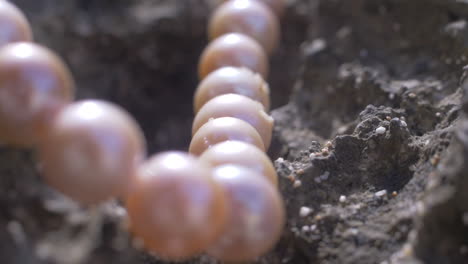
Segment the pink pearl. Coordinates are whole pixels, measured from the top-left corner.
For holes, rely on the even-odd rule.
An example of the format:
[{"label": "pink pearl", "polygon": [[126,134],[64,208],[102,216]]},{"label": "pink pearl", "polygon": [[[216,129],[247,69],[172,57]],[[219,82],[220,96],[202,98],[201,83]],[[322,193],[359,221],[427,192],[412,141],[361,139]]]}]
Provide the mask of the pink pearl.
[{"label": "pink pearl", "polygon": [[263,78],[267,77],[269,65],[268,64],[268,58],[265,52],[258,42],[251,38],[245,35],[237,33],[229,33],[221,36],[213,40],[205,49],[200,57],[199,66],[199,75],[200,81],[211,72],[219,68],[227,66],[240,67],[244,67],[260,74]]},{"label": "pink pearl", "polygon": [[218,167],[214,171],[214,179],[221,187],[224,190],[228,213],[226,228],[216,243],[207,250],[209,254],[223,261],[250,261],[266,253],[270,250],[279,239],[283,229],[285,221],[285,214],[283,202],[279,193],[270,182],[253,171],[234,165],[227,165]]},{"label": "pink pearl", "polygon": [[0,49],[0,127],[0,140],[15,145],[30,146],[38,143],[51,120],[60,108],[72,101],[74,93],[74,83],[71,74],[61,59],[48,49],[33,43],[19,42],[7,45]]},{"label": "pink pearl", "polygon": [[95,204],[116,196],[126,196],[131,180],[136,175],[136,170],[145,155],[145,144],[142,132],[135,121],[121,108],[110,103],[96,100],[88,100],[72,104],[63,109],[54,120],[43,143],[39,147],[40,160],[43,166],[43,179],[53,187],[70,197],[84,204]]},{"label": "pink pearl", "polygon": [[131,229],[134,235],[142,239],[147,250],[161,257],[172,260],[182,260],[195,256],[203,251],[216,240],[225,224],[226,214],[224,198],[221,190],[212,178],[211,168],[188,154],[180,152],[165,152],[155,156],[142,165],[126,202],[131,224]]},{"label": "pink pearl", "polygon": [[8,1],[0,1],[0,47],[9,43],[15,42],[26,41],[32,41],[32,34],[30,26],[26,18],[22,12],[13,4]]},{"label": "pink pearl", "polygon": [[224,3],[215,10],[209,22],[209,32],[210,40],[227,33],[235,32],[244,34],[254,39],[265,49],[266,53],[271,54],[278,44],[280,31],[278,19],[272,11],[266,6],[260,2],[249,0],[232,0]]}]

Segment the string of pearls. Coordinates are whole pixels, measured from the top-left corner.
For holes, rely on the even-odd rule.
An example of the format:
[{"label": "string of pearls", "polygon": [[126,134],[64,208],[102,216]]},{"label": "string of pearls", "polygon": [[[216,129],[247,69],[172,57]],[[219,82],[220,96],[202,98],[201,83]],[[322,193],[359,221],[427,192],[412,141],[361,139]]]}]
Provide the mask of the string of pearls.
[{"label": "string of pearls", "polygon": [[112,198],[121,198],[127,208],[132,235],[142,240],[147,251],[170,260],[183,260],[204,252],[223,261],[243,261],[255,259],[270,250],[280,237],[285,220],[284,205],[277,189],[278,179],[274,168],[266,153],[271,142],[273,120],[267,113],[270,107],[269,88],[264,79],[268,74],[268,55],[273,52],[279,41],[279,19],[284,9],[283,0],[239,0],[221,1],[211,16],[208,28],[210,42],[200,57],[198,73],[201,81],[195,92],[194,103],[195,116],[189,153],[174,151],[165,152],[146,158],[145,139],[139,126],[125,110],[111,103],[98,100],[86,100],[74,102],[74,80],[64,62],[50,50],[32,42],[32,34],[29,24],[19,9],[7,1],[0,0],[0,140],[11,145],[37,149],[44,179],[48,184],[69,197],[85,205],[94,205]]}]

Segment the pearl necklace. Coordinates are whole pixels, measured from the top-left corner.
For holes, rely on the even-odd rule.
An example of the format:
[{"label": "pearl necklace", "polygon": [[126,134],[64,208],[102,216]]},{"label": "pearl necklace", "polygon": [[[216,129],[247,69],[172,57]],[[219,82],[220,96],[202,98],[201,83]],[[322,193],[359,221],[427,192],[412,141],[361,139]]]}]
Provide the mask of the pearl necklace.
[{"label": "pearl necklace", "polygon": [[280,237],[285,220],[284,206],[277,188],[278,180],[274,167],[266,154],[272,137],[273,120],[267,113],[270,106],[269,89],[264,79],[268,74],[268,57],[278,44],[279,34],[278,20],[284,7],[283,0],[231,0],[220,3],[213,12],[208,27],[210,42],[201,55],[198,72],[201,81],[195,93],[194,104],[195,116],[189,153],[173,151],[162,152],[146,159],[144,135],[135,120],[123,109],[111,103],[97,100],[86,100],[73,102],[74,80],[64,62],[50,50],[32,42],[32,33],[27,20],[18,8],[6,1],[0,1],[0,30],[5,33],[0,40],[0,140],[11,145],[36,148],[43,168],[42,175],[45,182],[65,195],[85,205],[94,205],[112,198],[122,198],[127,209],[132,234],[141,240],[148,251],[169,260],[183,260],[204,252],[222,261],[248,261],[264,254],[271,249]]}]

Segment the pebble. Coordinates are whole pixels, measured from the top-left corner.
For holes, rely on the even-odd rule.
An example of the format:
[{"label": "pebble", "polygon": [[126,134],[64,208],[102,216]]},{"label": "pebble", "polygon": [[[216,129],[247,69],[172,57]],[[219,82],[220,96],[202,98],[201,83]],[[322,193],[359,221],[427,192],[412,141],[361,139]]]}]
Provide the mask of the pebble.
[{"label": "pebble", "polygon": [[403,120],[401,120],[401,126],[403,127],[407,127],[407,123]]},{"label": "pebble", "polygon": [[312,208],[303,206],[303,207],[300,208],[299,216],[300,215],[302,217],[306,217],[311,214],[313,210]]},{"label": "pebble", "polygon": [[377,197],[382,197],[386,195],[387,195],[387,190],[382,190],[375,193],[376,198]]},{"label": "pebble", "polygon": [[284,159],[281,157],[277,159],[276,162],[280,164],[284,163]]},{"label": "pebble", "polygon": [[341,195],[339,198],[339,202],[342,203],[346,202],[347,198],[345,195]]},{"label": "pebble", "polygon": [[296,188],[300,187],[302,184],[303,183],[299,180],[295,180],[293,184],[293,187]]},{"label": "pebble", "polygon": [[381,126],[382,127],[379,127],[374,131],[378,134],[384,134],[386,132],[386,128]]},{"label": "pebble", "polygon": [[324,50],[327,46],[327,42],[323,39],[319,38],[314,40],[310,43],[306,43],[302,46],[302,50],[305,56],[310,56],[314,55]]}]

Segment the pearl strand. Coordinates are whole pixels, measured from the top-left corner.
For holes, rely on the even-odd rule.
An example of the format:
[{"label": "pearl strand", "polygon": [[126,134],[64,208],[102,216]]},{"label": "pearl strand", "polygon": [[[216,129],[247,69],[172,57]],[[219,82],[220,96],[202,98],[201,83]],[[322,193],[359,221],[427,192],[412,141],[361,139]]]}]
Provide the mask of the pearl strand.
[{"label": "pearl strand", "polygon": [[232,261],[251,260],[265,253],[276,243],[281,233],[285,218],[283,203],[277,188],[277,176],[273,166],[265,153],[270,143],[273,120],[266,112],[269,108],[269,89],[264,80],[268,73],[268,55],[277,46],[279,31],[277,17],[269,8],[281,15],[282,1],[231,0],[221,4],[213,13],[209,26],[211,42],[201,56],[199,67],[200,84],[194,97],[195,117],[192,131],[193,139],[189,150],[192,154],[170,151],[157,154],[145,160],[146,153],[143,133],[132,117],[123,109],[113,104],[97,100],[86,100],[73,103],[74,85],[73,77],[61,59],[51,51],[37,44],[32,43],[31,30],[23,14],[12,3],[0,1],[0,28],[9,28],[10,36],[4,35],[0,42],[0,139],[11,145],[33,147],[39,151],[39,160],[43,166],[42,176],[47,183],[64,194],[85,205],[94,205],[114,197],[123,199],[129,215],[132,233],[143,240],[147,250],[164,258],[176,260],[186,259],[205,252],[221,260]]}]

